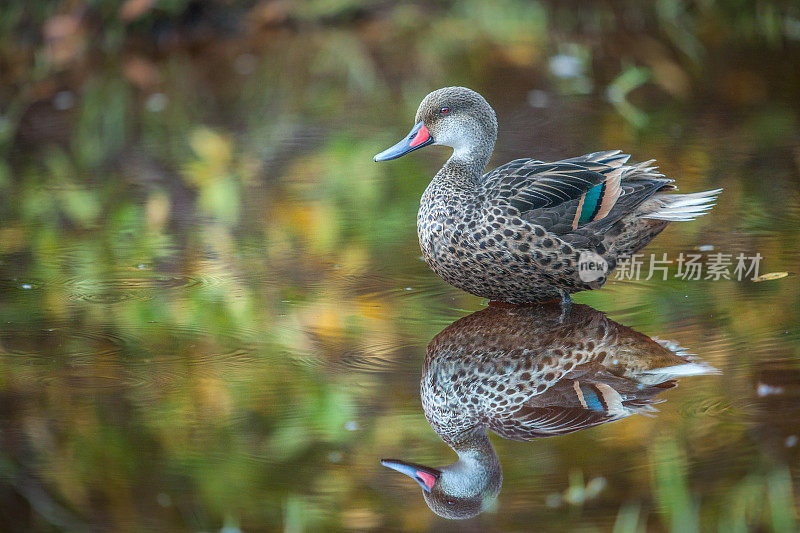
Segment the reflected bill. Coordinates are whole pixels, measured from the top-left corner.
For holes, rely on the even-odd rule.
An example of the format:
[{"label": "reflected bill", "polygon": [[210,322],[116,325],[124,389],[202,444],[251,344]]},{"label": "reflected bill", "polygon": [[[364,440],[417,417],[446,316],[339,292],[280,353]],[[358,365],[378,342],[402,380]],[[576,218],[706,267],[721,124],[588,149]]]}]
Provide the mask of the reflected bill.
[{"label": "reflected bill", "polygon": [[584,305],[547,304],[527,307],[489,307],[454,322],[435,337],[428,347],[421,380],[420,395],[425,416],[437,435],[457,453],[458,460],[448,466],[433,468],[396,459],[384,459],[381,464],[414,478],[422,486],[424,500],[437,515],[453,519],[470,518],[483,512],[499,494],[502,483],[502,467],[487,434],[487,429],[504,438],[522,441],[566,434],[622,419],[635,414],[655,412],[659,393],[676,386],[679,377],[717,373],[715,369],[688,355],[679,347],[658,341],[609,319],[603,313]]}]

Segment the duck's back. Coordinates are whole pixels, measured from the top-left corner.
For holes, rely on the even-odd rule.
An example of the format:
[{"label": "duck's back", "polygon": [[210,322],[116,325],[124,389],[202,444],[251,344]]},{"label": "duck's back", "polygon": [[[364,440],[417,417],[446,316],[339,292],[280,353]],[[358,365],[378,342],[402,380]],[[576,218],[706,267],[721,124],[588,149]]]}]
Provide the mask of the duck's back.
[{"label": "duck's back", "polygon": [[449,442],[475,427],[487,427],[505,438],[522,440],[571,432],[621,418],[648,404],[655,395],[669,387],[670,373],[652,372],[658,369],[677,368],[687,363],[686,359],[642,334],[608,319],[605,315],[589,307],[575,304],[566,312],[558,304],[517,308],[488,308],[457,321],[434,338],[428,347],[421,384],[421,396],[426,417],[442,439]]},{"label": "duck's back", "polygon": [[[718,190],[690,195],[663,194],[673,188],[672,181],[656,171],[651,162],[627,165],[629,156],[618,151],[606,151],[549,163],[531,159],[514,160],[482,175],[471,169],[445,166],[431,183],[423,196],[418,218],[420,244],[424,257],[433,270],[446,281],[471,293],[494,300],[516,303],[540,301],[602,286],[620,258],[635,253],[647,244],[672,220],[689,220],[709,210]],[[602,263],[600,272],[580,272],[579,265],[587,259]]]}]

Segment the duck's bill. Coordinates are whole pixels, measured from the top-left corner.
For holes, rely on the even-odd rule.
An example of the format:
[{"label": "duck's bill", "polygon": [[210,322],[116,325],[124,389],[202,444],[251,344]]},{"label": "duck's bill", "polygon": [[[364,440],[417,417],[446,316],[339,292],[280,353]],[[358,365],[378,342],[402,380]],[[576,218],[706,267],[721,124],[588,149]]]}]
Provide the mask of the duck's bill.
[{"label": "duck's bill", "polygon": [[381,462],[382,465],[402,473],[410,477],[419,483],[423,490],[430,492],[442,472],[436,469],[416,464],[394,459],[382,459]]},{"label": "duck's bill", "polygon": [[374,156],[374,161],[378,162],[390,160],[398,158],[412,151],[427,145],[432,144],[434,140],[429,133],[427,128],[424,123],[421,121],[415,125],[407,136],[395,145],[381,152]]}]

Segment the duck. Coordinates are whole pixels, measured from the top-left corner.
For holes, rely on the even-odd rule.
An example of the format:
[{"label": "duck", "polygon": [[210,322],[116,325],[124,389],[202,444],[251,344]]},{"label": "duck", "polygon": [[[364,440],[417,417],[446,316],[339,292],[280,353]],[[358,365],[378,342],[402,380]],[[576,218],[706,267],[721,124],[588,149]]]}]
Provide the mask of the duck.
[{"label": "duck", "polygon": [[453,286],[493,302],[524,304],[556,299],[568,301],[572,293],[601,288],[620,260],[641,250],[672,221],[690,221],[711,210],[721,189],[678,195],[673,180],[658,172],[653,160],[629,164],[630,155],[617,150],[599,151],[551,163],[529,158],[513,160],[485,173],[497,139],[498,123],[494,110],[482,95],[466,87],[446,87],[431,92],[420,102],[411,131],[399,142],[374,156],[376,162],[391,160],[430,145],[450,146],[454,151],[423,192],[417,218],[419,244],[425,261],[438,276]]},{"label": "duck", "polygon": [[417,480],[429,509],[448,519],[471,519],[493,505],[502,487],[502,466],[486,430],[506,439],[525,441],[567,434],[623,419],[635,414],[651,415],[656,412],[657,395],[676,386],[678,378],[719,373],[714,368],[690,354],[675,342],[656,340],[612,320],[592,307],[578,304],[563,307],[558,301],[534,306],[490,306],[446,326],[428,345],[420,383],[420,398],[426,419],[436,433],[458,456],[456,463],[436,468],[397,459],[382,459],[380,464]]}]

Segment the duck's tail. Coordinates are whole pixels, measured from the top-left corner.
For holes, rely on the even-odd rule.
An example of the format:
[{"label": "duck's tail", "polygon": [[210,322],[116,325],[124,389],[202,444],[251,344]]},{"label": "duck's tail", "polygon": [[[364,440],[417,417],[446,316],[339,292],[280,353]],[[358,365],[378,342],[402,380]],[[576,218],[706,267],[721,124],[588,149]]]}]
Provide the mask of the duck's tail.
[{"label": "duck's tail", "polygon": [[641,215],[642,218],[667,221],[689,221],[705,214],[712,209],[718,196],[722,191],[722,189],[715,189],[711,190],[687,194],[672,194],[660,193],[653,198],[655,204],[655,209]]}]

